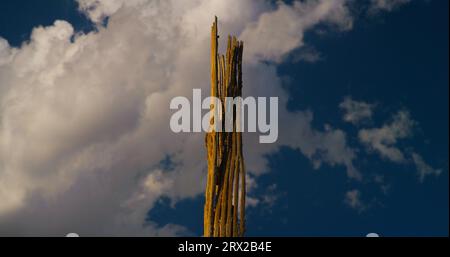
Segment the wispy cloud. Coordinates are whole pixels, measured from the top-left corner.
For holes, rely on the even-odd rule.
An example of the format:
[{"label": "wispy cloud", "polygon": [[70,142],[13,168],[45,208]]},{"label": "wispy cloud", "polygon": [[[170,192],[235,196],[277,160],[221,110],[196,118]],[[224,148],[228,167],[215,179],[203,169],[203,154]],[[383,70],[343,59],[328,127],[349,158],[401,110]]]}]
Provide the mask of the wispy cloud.
[{"label": "wispy cloud", "polygon": [[366,210],[367,208],[366,204],[364,203],[363,202],[361,198],[361,191],[356,189],[354,189],[346,192],[344,202],[350,207],[356,210],[361,213],[362,212]]},{"label": "wispy cloud", "polygon": [[391,11],[397,8],[410,2],[412,1],[410,0],[371,0],[371,4],[369,8],[369,9],[372,12],[385,11]]},{"label": "wispy cloud", "polygon": [[345,99],[339,104],[339,108],[343,110],[344,112],[343,120],[347,122],[351,123],[355,125],[358,124],[363,121],[367,120],[371,120],[373,114],[373,110],[375,107],[375,105],[360,101],[356,101],[354,100],[350,97],[345,97]]},{"label": "wispy cloud", "polygon": [[377,152],[383,157],[388,159],[394,162],[398,162],[400,163],[406,161],[403,153],[396,145],[397,141],[408,137],[412,135],[412,130],[416,122],[410,118],[409,112],[405,111],[400,111],[394,115],[393,119],[390,123],[386,124],[379,128],[361,129],[358,135],[360,141],[368,147],[368,148]]},{"label": "wispy cloud", "polygon": [[417,169],[418,174],[420,182],[424,182],[426,176],[434,175],[435,176],[439,176],[442,172],[442,170],[440,169],[435,169],[433,168],[423,160],[422,156],[416,153],[412,153],[412,155],[413,161]]}]

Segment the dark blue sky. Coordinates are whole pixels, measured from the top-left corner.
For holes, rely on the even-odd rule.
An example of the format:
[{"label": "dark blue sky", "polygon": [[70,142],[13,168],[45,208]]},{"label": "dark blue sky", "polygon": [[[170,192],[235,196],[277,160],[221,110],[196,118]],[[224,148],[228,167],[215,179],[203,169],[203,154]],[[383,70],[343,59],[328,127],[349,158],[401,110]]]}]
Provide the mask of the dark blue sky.
[{"label": "dark blue sky", "polygon": [[[395,111],[407,109],[419,124],[415,131],[416,136],[402,142],[422,154],[424,158],[435,167],[441,167],[444,171],[440,177],[427,179],[422,185],[418,180],[412,165],[402,166],[385,161],[376,155],[360,155],[363,160],[359,168],[366,174],[383,174],[390,187],[388,194],[383,194],[377,185],[369,182],[360,186],[354,185],[365,195],[364,200],[374,205],[360,214],[343,203],[345,192],[353,183],[346,178],[344,168],[323,166],[320,170],[314,170],[310,161],[299,152],[286,148],[270,157],[271,172],[258,180],[260,184],[254,195],[264,194],[269,185],[276,183],[280,196],[273,207],[263,206],[249,210],[248,235],[261,236],[273,235],[280,236],[363,236],[370,231],[389,236],[420,236],[448,235],[449,204],[448,193],[448,87],[448,1],[435,0],[430,2],[418,1],[387,14],[360,18],[355,21],[355,27],[351,32],[322,35],[313,32],[306,35],[305,42],[315,47],[323,56],[323,60],[313,64],[304,62],[292,63],[288,62],[279,66],[278,72],[290,78],[285,84],[291,98],[289,105],[290,110],[312,109],[314,113],[314,124],[320,129],[321,124],[328,123],[344,129],[351,135],[356,133],[355,129],[342,121],[340,111],[337,107],[346,95],[361,101],[378,103],[373,126],[380,127]],[[186,217],[185,223],[197,234],[201,234],[201,216],[202,196],[197,199],[181,201],[174,209],[170,208],[167,200],[162,201],[159,207],[150,212],[152,219],[168,222],[178,218],[181,213],[193,213],[194,218]]]},{"label": "dark blue sky", "polygon": [[[388,236],[423,236],[448,235],[449,228],[448,169],[449,140],[448,103],[449,87],[448,70],[449,66],[448,1],[444,0],[415,1],[392,12],[356,18],[354,30],[342,33],[329,33],[322,35],[313,32],[307,33],[304,41],[322,54],[322,60],[315,63],[299,62],[286,62],[278,66],[279,74],[290,77],[284,85],[291,98],[289,105],[290,110],[314,110],[314,125],[319,129],[326,123],[344,130],[354,138],[357,132],[356,128],[342,121],[342,112],[337,107],[347,95],[354,99],[377,104],[377,111],[372,122],[374,127],[381,127],[397,110],[408,110],[418,125],[414,130],[414,137],[402,140],[401,144],[414,149],[432,166],[444,170],[439,177],[428,176],[422,184],[418,180],[413,165],[398,165],[384,160],[375,154],[359,153],[357,167],[366,174],[383,174],[390,189],[385,195],[374,182],[355,184],[346,177],[344,167],[332,167],[326,166],[314,171],[310,161],[299,152],[286,148],[269,157],[271,172],[258,179],[259,186],[253,193],[263,195],[273,183],[277,184],[276,193],[279,197],[272,207],[262,205],[248,210],[248,236],[274,236],[363,236],[369,232],[375,232]],[[0,6],[0,36],[8,40],[11,45],[18,46],[29,37],[32,28],[38,25],[51,25],[55,19],[65,19],[78,30],[86,31],[93,28],[92,24],[76,10],[76,4],[68,0],[50,0],[42,1],[3,1]],[[149,218],[163,225],[174,221],[189,228],[196,235],[201,235],[203,196],[181,201],[172,208],[168,199],[162,199],[149,214]],[[360,213],[344,204],[344,195],[349,188],[356,188],[362,192],[363,198],[371,207]],[[359,143],[350,141],[351,145]]]}]

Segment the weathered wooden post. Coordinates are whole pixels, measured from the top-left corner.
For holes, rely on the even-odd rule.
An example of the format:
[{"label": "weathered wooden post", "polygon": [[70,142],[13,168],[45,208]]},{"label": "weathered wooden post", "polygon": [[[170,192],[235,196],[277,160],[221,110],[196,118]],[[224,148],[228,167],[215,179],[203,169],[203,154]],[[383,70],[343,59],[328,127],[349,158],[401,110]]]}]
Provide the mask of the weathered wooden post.
[{"label": "weathered wooden post", "polygon": [[[233,132],[219,132],[213,131],[206,134],[206,145],[207,151],[208,173],[205,196],[204,217],[204,237],[216,237],[221,236],[232,237],[243,236],[245,231],[245,197],[246,193],[245,186],[245,168],[242,147],[242,132],[237,132],[236,127],[236,115],[233,115]],[[242,96],[242,66],[243,42],[238,40],[234,37],[228,37],[227,51],[225,55],[218,55],[218,43],[217,18],[216,16],[211,31],[211,95],[221,100],[221,117],[225,116],[226,104],[225,97],[235,97]],[[222,128],[225,128],[224,119],[222,119]],[[211,102],[211,108],[214,108],[214,102]],[[236,108],[232,111],[236,114]]]}]

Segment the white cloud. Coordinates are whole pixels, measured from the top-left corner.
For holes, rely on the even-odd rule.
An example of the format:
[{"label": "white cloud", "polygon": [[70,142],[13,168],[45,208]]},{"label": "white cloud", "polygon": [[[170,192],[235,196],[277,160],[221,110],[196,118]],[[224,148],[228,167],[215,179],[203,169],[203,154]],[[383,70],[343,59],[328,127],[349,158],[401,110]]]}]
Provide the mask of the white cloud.
[{"label": "white cloud", "polygon": [[354,167],[353,162],[356,157],[355,150],[348,146],[347,141],[347,136],[345,132],[339,129],[334,129],[330,127],[326,127],[324,131],[315,130],[311,125],[313,118],[313,114],[309,111],[299,112],[280,117],[279,124],[284,124],[285,127],[279,137],[279,143],[290,147],[294,149],[298,149],[307,157],[313,161],[314,168],[316,169],[320,168],[324,163],[333,166],[338,165],[342,165],[346,167],[348,177],[359,180],[363,177],[358,170]]},{"label": "white cloud", "polygon": [[350,123],[354,124],[358,124],[362,121],[371,119],[373,114],[374,105],[365,102],[353,100],[351,97],[346,97],[343,102],[341,102],[339,106],[344,112],[343,120]]},{"label": "white cloud", "polygon": [[[259,195],[253,194],[246,198],[246,206],[249,207],[255,207],[259,205],[263,207],[266,210],[271,211],[273,206],[283,193],[279,192],[277,191],[279,191],[276,184],[272,184],[264,188],[264,192],[259,192]],[[251,182],[250,181],[251,185],[249,188],[247,185],[247,191],[251,190],[257,187],[256,182],[255,180],[250,177],[252,181]]]},{"label": "white cloud", "polygon": [[297,51],[292,54],[291,53],[290,59],[293,63],[304,61],[304,62],[313,63],[323,60],[324,58],[320,52],[318,51],[313,47],[308,45],[305,45]]},{"label": "white cloud", "polygon": [[381,11],[391,11],[401,6],[410,2],[412,1],[410,0],[371,0],[371,2],[370,11],[374,12]]},{"label": "white cloud", "polygon": [[279,62],[283,56],[296,48],[303,46],[303,35],[306,30],[310,29],[320,23],[326,23],[335,25],[339,28],[345,30],[351,28],[353,21],[346,5],[347,1],[343,0],[327,1],[329,0],[320,0],[316,1],[304,1],[306,2],[295,1],[292,6],[287,5],[280,1],[277,7],[274,11],[263,13],[255,22],[248,24],[240,36],[245,43],[251,46],[246,51],[246,58],[252,60],[271,60]]},{"label": "white cloud", "polygon": [[367,209],[367,206],[362,202],[361,197],[361,193],[359,190],[355,189],[346,192],[344,202],[350,207],[358,211],[358,212],[362,212]]},{"label": "white cloud", "polygon": [[[439,176],[442,172],[442,169],[435,169],[426,163],[420,155],[414,152],[406,151],[397,145],[399,140],[412,136],[412,130],[417,123],[410,118],[409,112],[405,111],[399,111],[390,123],[385,124],[379,128],[361,129],[358,134],[360,141],[367,146],[368,149],[376,151],[382,157],[393,162],[401,164],[415,164],[420,182],[423,182],[426,176],[431,175]],[[381,185],[381,189],[386,194],[390,186],[384,184],[384,177],[380,176],[375,176],[375,182]]]},{"label": "white cloud", "polygon": [[[209,89],[209,28],[214,14],[218,15],[222,40],[227,33],[238,35],[245,41],[244,95],[280,97],[280,136],[278,144],[259,144],[257,134],[246,134],[244,147],[247,169],[256,176],[268,170],[266,155],[277,150],[281,144],[298,149],[319,168],[323,164],[345,166],[350,178],[361,179],[361,173],[354,167],[355,151],[347,145],[346,134],[341,130],[329,127],[322,131],[312,127],[313,114],[309,111],[291,113],[285,108],[288,97],[282,86],[274,65],[258,62],[262,60],[278,62],[291,51],[303,45],[303,33],[321,23],[331,24],[345,30],[351,28],[352,20],[344,0],[297,2],[292,6],[280,3],[275,6],[260,0],[124,1],[79,0],[82,8],[94,22],[101,22],[104,17],[109,16],[108,26],[87,34],[73,34],[72,25],[64,21],[57,21],[51,26],[34,28],[30,41],[17,48],[10,47],[5,40],[0,39],[0,228],[3,235],[63,235],[72,232],[84,235],[175,235],[186,230],[173,224],[161,228],[150,221],[145,222],[146,214],[160,196],[168,196],[174,201],[198,195],[204,191],[206,166],[204,147],[204,135],[199,133],[175,134],[169,130],[169,102],[175,96],[191,96],[193,88]],[[177,165],[170,172],[155,168],[169,154]],[[223,39],[220,47],[225,48]]]},{"label": "white cloud", "polygon": [[440,169],[435,169],[433,168],[423,160],[422,156],[416,153],[412,153],[412,157],[413,161],[416,166],[420,182],[424,183],[425,177],[430,175],[439,176],[442,172],[442,170]]},{"label": "white cloud", "polygon": [[368,148],[377,152],[383,157],[395,162],[401,163],[406,161],[405,157],[403,153],[396,145],[397,141],[408,137],[412,135],[412,130],[415,123],[410,117],[409,112],[403,111],[399,111],[394,117],[392,121],[388,124],[386,124],[379,128],[363,129],[360,130],[358,136],[360,141],[368,147]]},{"label": "white cloud", "polygon": [[99,24],[105,18],[117,12],[120,8],[125,7],[135,7],[140,5],[145,4],[146,0],[106,0],[108,1],[100,0],[77,0],[79,5],[79,9],[88,15],[91,20]]}]

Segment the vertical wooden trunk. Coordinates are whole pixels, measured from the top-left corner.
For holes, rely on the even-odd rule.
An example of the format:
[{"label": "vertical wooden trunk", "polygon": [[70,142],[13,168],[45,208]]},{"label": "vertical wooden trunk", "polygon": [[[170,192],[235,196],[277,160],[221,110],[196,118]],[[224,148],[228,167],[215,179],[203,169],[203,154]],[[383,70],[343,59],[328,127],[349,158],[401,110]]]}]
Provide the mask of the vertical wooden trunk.
[{"label": "vertical wooden trunk", "polygon": [[[207,151],[208,175],[205,195],[204,218],[204,237],[218,236],[235,237],[244,235],[245,229],[245,168],[242,147],[242,133],[236,131],[236,115],[233,115],[233,132],[217,132],[213,129],[212,131],[207,133],[205,140]],[[214,108],[220,112],[218,117],[225,117],[225,112],[226,108],[233,108],[233,112],[236,114],[235,106],[226,106],[225,97],[238,97],[242,96],[242,66],[243,42],[239,41],[234,37],[228,37],[227,51],[225,55],[218,55],[218,45],[217,16],[211,28],[211,95],[221,100],[222,106],[216,106],[214,101],[211,102],[211,110]],[[211,117],[211,125],[215,122],[221,122],[222,128],[225,128],[225,124],[224,119],[214,121],[214,117]]]}]

